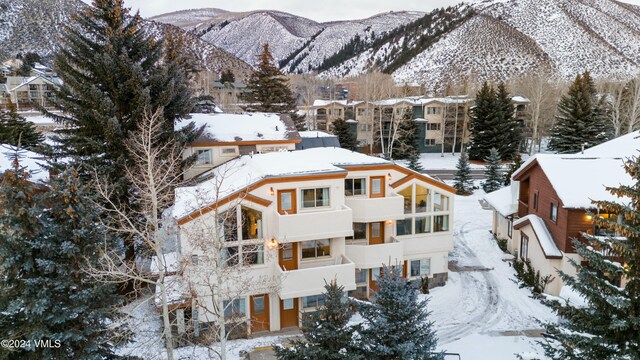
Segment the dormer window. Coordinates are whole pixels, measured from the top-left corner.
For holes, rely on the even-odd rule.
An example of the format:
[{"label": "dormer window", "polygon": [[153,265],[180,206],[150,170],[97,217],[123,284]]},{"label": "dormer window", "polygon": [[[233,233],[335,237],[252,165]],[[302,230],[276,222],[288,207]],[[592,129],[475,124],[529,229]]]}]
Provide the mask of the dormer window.
[{"label": "dormer window", "polygon": [[211,149],[208,149],[204,150],[197,150],[197,158],[196,165],[208,165],[212,164],[212,153]]}]

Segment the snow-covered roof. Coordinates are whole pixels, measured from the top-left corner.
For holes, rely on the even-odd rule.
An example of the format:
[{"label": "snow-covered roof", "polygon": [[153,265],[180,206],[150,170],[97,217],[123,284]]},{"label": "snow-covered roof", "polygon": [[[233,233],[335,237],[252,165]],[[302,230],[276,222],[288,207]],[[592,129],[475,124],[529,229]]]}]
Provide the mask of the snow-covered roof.
[{"label": "snow-covered roof", "polygon": [[176,129],[180,129],[192,122],[194,122],[197,128],[204,126],[204,131],[202,135],[195,143],[228,142],[282,141],[289,141],[294,142],[300,139],[298,134],[290,118],[286,115],[281,115],[270,113],[218,114],[212,114],[192,113],[190,119],[186,119],[179,121],[176,125]]},{"label": "snow-covered roof", "polygon": [[562,257],[562,252],[558,248],[544,221],[538,216],[533,214],[530,214],[526,216],[519,219],[514,222],[514,227],[519,228],[521,224],[524,226],[524,223],[529,223],[533,229],[541,247],[546,257]]},{"label": "snow-covered roof", "polygon": [[14,91],[21,87],[22,87],[36,80],[40,79],[44,80],[44,81],[57,86],[61,85],[61,81],[59,78],[55,78],[41,75],[37,75],[37,76],[26,77],[22,79],[22,82],[10,89],[10,91]]},{"label": "snow-covered roof", "polygon": [[537,154],[526,161],[514,174],[515,179],[535,160],[544,172],[563,204],[564,208],[592,208],[591,200],[598,200],[624,202],[628,200],[616,197],[606,190],[606,186],[632,185],[634,180],[625,172],[622,159],[618,157],[596,157],[583,155]]},{"label": "snow-covered roof", "polygon": [[583,152],[586,155],[604,157],[616,157],[627,158],[640,155],[640,131],[634,131],[634,132],[624,135],[601,144],[587,149]]},{"label": "snow-covered roof", "polygon": [[[40,154],[24,149],[19,149],[19,154],[21,157],[19,161],[20,166],[25,168],[31,175],[31,181],[39,181],[43,182],[48,180],[49,174],[47,170],[42,165],[44,162],[44,157]],[[0,173],[3,173],[8,170],[13,168],[13,161],[16,149],[15,146],[4,144],[0,144]]]},{"label": "snow-covered roof", "polygon": [[247,155],[228,162],[213,169],[204,175],[211,175],[208,179],[194,186],[178,188],[175,191],[175,204],[173,212],[173,216],[178,219],[185,217],[195,211],[227,197],[249,186],[267,178],[282,177],[328,173],[339,173],[347,171],[338,166],[359,165],[392,164],[389,161],[340,148],[313,148],[290,152],[276,152],[263,154]]},{"label": "snow-covered roof", "polygon": [[407,103],[411,105],[416,105],[416,100],[411,98],[392,98],[394,99],[389,99],[381,100],[373,102],[371,103],[377,106],[393,106],[404,103]]},{"label": "snow-covered roof", "polygon": [[492,192],[485,195],[484,198],[491,207],[497,211],[503,216],[508,216],[517,213],[518,209],[517,204],[512,201],[512,195],[511,186],[508,186]]},{"label": "snow-covered roof", "polygon": [[[165,274],[175,274],[179,269],[179,254],[176,252],[169,252],[171,253],[163,254],[163,257]],[[161,269],[160,264],[157,256],[153,256],[151,260],[150,273],[154,275],[158,275]]]},{"label": "snow-covered roof", "polygon": [[527,98],[522,96],[514,96],[511,98],[512,102],[521,103],[528,103],[531,101]]},{"label": "snow-covered roof", "polygon": [[331,134],[321,131],[300,131],[299,134],[301,138],[310,138],[329,137],[335,137],[335,135]]},{"label": "snow-covered roof", "polygon": [[430,98],[423,98],[416,101],[418,105],[428,105],[433,103],[456,104],[464,104],[469,103],[474,101],[475,99],[464,96],[450,96],[452,97]]},{"label": "snow-covered roof", "polygon": [[334,105],[342,106],[344,107],[351,106],[355,106],[360,104],[364,102],[362,101],[340,100],[323,100],[317,99],[319,100],[314,100],[313,107],[324,107]]}]

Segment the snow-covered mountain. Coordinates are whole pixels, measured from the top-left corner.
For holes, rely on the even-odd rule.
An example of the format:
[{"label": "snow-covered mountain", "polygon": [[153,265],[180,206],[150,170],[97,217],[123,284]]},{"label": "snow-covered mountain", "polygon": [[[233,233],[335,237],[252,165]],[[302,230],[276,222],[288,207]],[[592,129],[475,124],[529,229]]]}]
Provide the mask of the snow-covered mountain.
[{"label": "snow-covered mountain", "polygon": [[[0,60],[5,58],[12,57],[21,52],[35,52],[46,58],[51,56],[60,45],[60,36],[65,26],[69,24],[73,15],[87,6],[79,0],[0,0]],[[228,52],[189,33],[176,26],[150,21],[145,21],[148,30],[157,35],[180,34],[184,36],[187,53],[199,62],[200,66],[212,70],[231,69],[240,78],[247,76],[252,70],[249,65]]]},{"label": "snow-covered mountain", "polygon": [[196,21],[186,24],[182,19],[189,13],[195,17],[206,10],[191,10],[178,13],[164,14],[150,19],[177,25],[226,50],[249,63],[256,63],[262,43],[269,43],[272,56],[286,72],[304,72],[317,69],[328,58],[337,53],[355,37],[370,42],[377,36],[384,34],[424,16],[422,12],[393,12],[381,14],[362,20],[342,21],[319,23],[309,19],[278,11],[257,11],[241,13],[233,13],[229,12],[217,14],[207,21]]}]

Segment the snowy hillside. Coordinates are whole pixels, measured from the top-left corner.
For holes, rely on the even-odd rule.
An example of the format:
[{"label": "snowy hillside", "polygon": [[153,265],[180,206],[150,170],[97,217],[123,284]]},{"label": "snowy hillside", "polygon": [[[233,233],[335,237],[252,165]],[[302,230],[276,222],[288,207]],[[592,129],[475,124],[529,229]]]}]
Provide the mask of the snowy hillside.
[{"label": "snowy hillside", "polygon": [[149,18],[151,20],[163,23],[174,25],[185,29],[194,28],[200,24],[211,19],[211,18],[228,12],[225,10],[214,8],[207,8],[205,9],[194,9],[182,10],[160,15]]},{"label": "snowy hillside", "polygon": [[415,81],[431,84],[440,84],[463,73],[482,80],[506,79],[527,72],[547,70],[557,78],[569,79],[579,72],[589,69],[595,77],[611,76],[625,78],[637,73],[640,69],[640,12],[637,7],[608,0],[513,0],[481,2],[473,5],[479,13],[471,21],[452,31],[435,44],[393,73],[398,82]]},{"label": "snowy hillside", "polygon": [[[65,28],[71,21],[72,15],[87,6],[79,0],[0,0],[0,59],[12,57],[21,52],[35,52],[46,58],[51,56],[60,45],[60,36]],[[150,21],[146,21],[148,31],[158,35],[179,34],[184,36],[187,53],[197,61],[201,67],[217,71],[224,69],[232,69],[237,77],[244,77],[252,71],[249,65],[223,50],[175,26]]]}]

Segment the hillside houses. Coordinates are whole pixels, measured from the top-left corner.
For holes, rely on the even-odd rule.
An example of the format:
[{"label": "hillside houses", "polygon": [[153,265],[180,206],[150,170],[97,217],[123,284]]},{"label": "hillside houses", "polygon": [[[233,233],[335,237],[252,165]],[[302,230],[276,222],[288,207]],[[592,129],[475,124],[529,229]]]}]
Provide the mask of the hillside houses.
[{"label": "hillside houses", "polygon": [[[624,159],[637,154],[637,150],[640,146],[639,133],[634,132],[586,150],[583,154],[565,155],[539,154],[531,158],[514,173],[512,185],[484,196],[494,212],[492,231],[497,238],[506,239],[508,251],[523,259],[530,259],[533,266],[544,275],[551,275],[555,278],[544,291],[550,294],[558,295],[563,292],[563,285],[555,270],[560,270],[573,275],[575,270],[568,260],[582,261],[572,247],[572,239],[580,239],[582,232],[599,236],[612,236],[616,235],[593,226],[589,212],[605,217],[616,216],[615,214],[602,214],[591,204],[591,200],[603,200],[620,201],[605,190],[605,186],[632,185],[632,178],[624,172],[623,163]],[[618,283],[623,279],[617,279]]]}]

